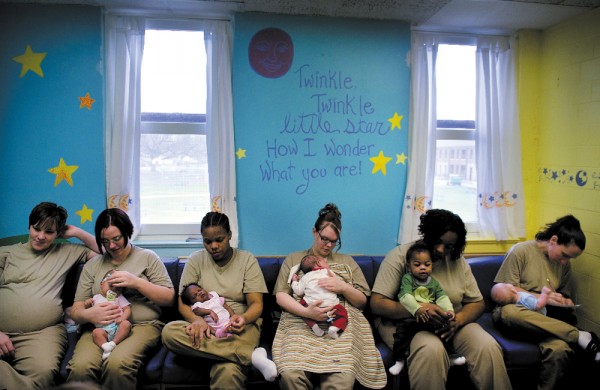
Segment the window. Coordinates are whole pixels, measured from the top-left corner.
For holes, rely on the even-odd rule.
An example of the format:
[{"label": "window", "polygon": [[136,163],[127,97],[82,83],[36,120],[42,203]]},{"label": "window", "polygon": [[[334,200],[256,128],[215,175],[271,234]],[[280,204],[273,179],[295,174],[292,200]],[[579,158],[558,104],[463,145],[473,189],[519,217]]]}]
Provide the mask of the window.
[{"label": "window", "polygon": [[146,26],[141,78],[141,112],[140,173],[140,218],[142,235],[198,234],[200,221],[210,207],[205,125],[206,121],[206,54],[204,46],[204,35],[202,31],[167,27],[154,20]]},{"label": "window", "polygon": [[436,156],[433,202],[436,208],[442,208],[450,210],[461,216],[465,223],[471,225],[468,231],[472,231],[478,220],[477,207],[477,185],[475,151],[475,115],[476,71],[475,46],[439,44],[436,66],[437,110]]}]

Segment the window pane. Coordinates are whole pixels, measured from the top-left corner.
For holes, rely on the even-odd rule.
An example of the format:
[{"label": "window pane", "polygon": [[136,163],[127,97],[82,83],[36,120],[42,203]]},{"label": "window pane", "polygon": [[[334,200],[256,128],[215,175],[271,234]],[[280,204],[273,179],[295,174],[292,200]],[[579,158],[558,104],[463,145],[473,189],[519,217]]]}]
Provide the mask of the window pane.
[{"label": "window pane", "polygon": [[204,45],[204,33],[199,31],[146,30],[142,67],[141,91],[142,95],[141,106],[142,112],[178,113],[206,114],[206,57]]},{"label": "window pane", "polygon": [[[141,79],[141,104],[143,120],[148,121],[143,123],[140,144],[140,161],[141,225],[162,225],[155,233],[164,234],[174,230],[166,226],[199,224],[203,216],[210,208],[206,143],[203,127],[194,123],[205,123],[206,105],[206,56],[202,31],[146,30]],[[177,229],[182,234],[198,233]]]},{"label": "window pane", "polygon": [[[445,45],[440,45],[436,65],[437,105],[438,127],[443,126],[443,130],[438,130],[438,139],[436,143],[436,164],[433,205],[437,208],[442,208],[450,210],[461,216],[465,223],[474,223],[478,222],[477,207],[477,190],[475,148],[474,137],[465,137],[465,133],[471,133],[475,119],[475,46]],[[462,130],[453,134],[452,127],[456,130]]]},{"label": "window pane", "polygon": [[207,161],[206,142],[204,135],[179,135],[141,134],[141,165],[140,169],[141,219],[141,224],[179,224],[194,223],[199,224],[202,218],[209,208],[210,202]]}]

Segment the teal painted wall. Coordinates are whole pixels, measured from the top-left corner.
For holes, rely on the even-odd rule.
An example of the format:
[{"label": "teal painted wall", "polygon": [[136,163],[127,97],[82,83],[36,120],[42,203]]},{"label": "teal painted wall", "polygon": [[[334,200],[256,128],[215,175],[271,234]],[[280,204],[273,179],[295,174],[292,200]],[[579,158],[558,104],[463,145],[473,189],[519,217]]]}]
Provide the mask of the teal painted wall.
[{"label": "teal painted wall", "polygon": [[[92,232],[94,219],[105,206],[105,186],[103,140],[103,82],[101,58],[102,28],[101,8],[95,7],[8,5],[4,4],[0,6],[0,149],[0,197],[0,237],[27,233],[29,212],[40,201],[52,201],[64,206],[69,213],[68,223]],[[69,175],[72,186],[64,179],[55,186],[57,175],[48,171],[58,166],[62,157],[67,167],[79,167]],[[19,62],[29,45],[33,54],[46,53],[41,62],[31,64],[43,77]],[[92,209],[93,222],[81,218],[76,212],[85,208]],[[89,109],[81,106],[80,97],[85,97],[88,92],[94,101]],[[26,73],[20,76],[25,67]]]},{"label": "teal painted wall", "polygon": [[[410,28],[406,23],[309,17],[294,17],[247,13],[236,16],[233,72],[235,140],[236,150],[244,153],[236,159],[237,188],[241,246],[257,253],[284,254],[310,246],[312,238],[310,233],[320,208],[330,202],[336,203],[342,212],[344,253],[384,254],[395,246],[406,179],[406,161],[397,156],[407,155],[409,72],[406,60],[410,44]],[[399,128],[388,121],[396,114],[403,116]],[[276,58],[284,62],[285,73],[276,69]],[[263,34],[264,29],[279,30],[270,34]],[[370,159],[383,158],[378,165]]]},{"label": "teal painted wall", "polygon": [[[246,151],[246,157],[236,160],[241,247],[259,255],[279,255],[310,246],[310,232],[320,207],[331,201],[340,206],[344,226],[342,251],[346,253],[384,254],[395,245],[406,178],[406,164],[399,162],[397,155],[407,154],[409,75],[406,59],[410,43],[410,28],[405,23],[308,17],[290,17],[256,14],[239,14],[234,19],[234,51],[233,68],[235,145]],[[103,141],[103,114],[102,11],[100,7],[2,4],[0,8],[0,120],[0,178],[2,198],[0,205],[0,237],[27,233],[27,216],[34,205],[46,199],[66,206],[70,216],[68,222],[91,232],[97,215],[106,207]],[[289,35],[294,51],[288,71],[277,78],[261,76],[250,64],[248,50],[256,31],[275,26]],[[40,64],[43,77],[30,70],[20,77],[23,65],[13,59],[25,53],[28,44],[34,53],[47,53]],[[72,187],[64,180],[54,186],[57,175],[47,171],[58,166],[62,157],[66,165],[79,167],[72,174]],[[185,255],[178,246],[160,248],[161,256]],[[92,221],[82,221],[77,212],[85,206],[93,210]],[[80,100],[89,92],[94,102],[91,110],[80,108]],[[391,160],[381,164],[375,173],[373,161],[380,153]],[[404,117],[393,130],[389,120],[396,113]],[[290,131],[295,120],[298,129],[300,117],[304,117],[303,131]],[[319,85],[310,85],[318,75],[328,77]],[[307,182],[306,172],[316,175]]]}]

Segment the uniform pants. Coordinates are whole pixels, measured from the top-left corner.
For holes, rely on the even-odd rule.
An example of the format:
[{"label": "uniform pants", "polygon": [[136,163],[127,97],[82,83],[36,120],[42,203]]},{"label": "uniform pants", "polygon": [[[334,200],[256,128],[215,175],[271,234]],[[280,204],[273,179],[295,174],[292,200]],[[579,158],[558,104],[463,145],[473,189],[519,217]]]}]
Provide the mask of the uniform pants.
[{"label": "uniform pants", "polygon": [[38,331],[9,336],[15,348],[15,358],[11,363],[0,359],[0,389],[16,390],[33,389],[47,389],[53,385],[55,376],[58,375],[61,360],[67,347],[67,335],[64,325],[59,324]]},{"label": "uniform pants", "polygon": [[[458,330],[450,341],[457,353],[463,355],[466,359],[471,381],[479,389],[492,390],[490,389],[505,390],[512,388],[506,369],[501,348],[492,336],[488,333],[477,323],[469,323]],[[413,338],[410,345],[410,354],[407,360],[408,364],[408,372],[411,389],[420,390],[445,390],[450,362],[445,347],[439,336],[427,331],[423,331],[416,334]],[[376,321],[377,328],[385,343],[392,349],[393,343],[393,334],[396,328],[391,321]]]},{"label": "uniform pants", "polygon": [[570,346],[577,343],[579,336],[579,329],[567,323],[517,305],[512,304],[496,308],[493,314],[493,318],[500,328],[520,335],[538,343],[542,357],[538,389],[554,389],[569,369],[569,365],[574,353]]},{"label": "uniform pants", "polygon": [[286,370],[281,373],[280,383],[280,390],[294,390],[303,389],[312,390],[314,387],[311,381],[317,375],[320,379],[320,390],[349,390],[353,388],[356,379],[352,373],[342,372],[320,374],[307,372],[300,370]]},{"label": "uniform pants", "polygon": [[151,321],[133,324],[129,336],[119,343],[106,360],[102,359],[103,350],[94,343],[91,330],[84,331],[75,348],[74,354],[67,368],[69,373],[68,382],[83,381],[101,382],[103,389],[128,390],[135,390],[137,385],[137,377],[138,371],[151,349],[158,345],[163,325],[161,321]]},{"label": "uniform pants", "polygon": [[258,344],[260,335],[260,327],[259,323],[247,324],[243,333],[237,334],[224,338],[203,338],[200,348],[193,347],[191,338],[186,332],[186,327],[190,324],[186,321],[174,321],[168,323],[163,330],[162,335],[163,344],[170,350],[181,355],[215,360],[210,370],[210,389],[245,389],[246,373],[247,367],[251,365],[251,359],[252,353]]}]

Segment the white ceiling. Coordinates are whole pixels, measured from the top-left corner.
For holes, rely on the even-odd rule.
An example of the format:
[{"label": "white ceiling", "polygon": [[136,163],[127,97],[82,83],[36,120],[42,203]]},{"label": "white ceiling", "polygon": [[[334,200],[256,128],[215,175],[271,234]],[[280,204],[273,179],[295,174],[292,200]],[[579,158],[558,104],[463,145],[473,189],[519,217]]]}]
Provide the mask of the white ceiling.
[{"label": "white ceiling", "polygon": [[600,0],[402,0],[36,0],[0,0],[0,3],[12,2],[25,3],[57,3],[99,5],[111,8],[135,10],[147,10],[177,15],[204,14],[219,16],[229,15],[234,12],[264,12],[295,15],[317,15],[339,17],[397,20],[408,22],[416,29],[434,31],[495,34],[509,34],[520,29],[543,29],[582,13],[600,7]]}]

